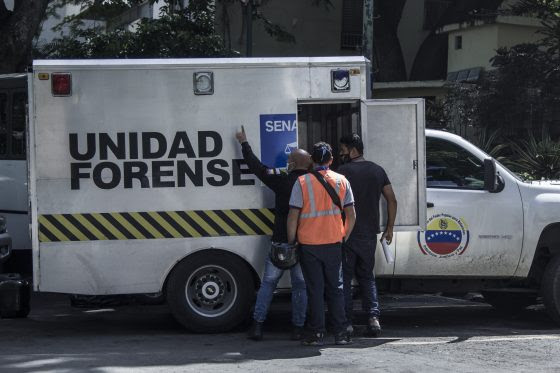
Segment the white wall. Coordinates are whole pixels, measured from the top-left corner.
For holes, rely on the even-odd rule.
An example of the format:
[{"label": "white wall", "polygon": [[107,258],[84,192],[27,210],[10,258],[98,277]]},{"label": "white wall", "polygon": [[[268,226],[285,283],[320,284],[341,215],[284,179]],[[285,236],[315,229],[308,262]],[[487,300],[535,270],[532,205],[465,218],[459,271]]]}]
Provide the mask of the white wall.
[{"label": "white wall", "polygon": [[[462,29],[449,32],[448,37],[448,72],[452,72],[469,68],[481,66],[487,69],[491,67],[489,60],[494,56],[498,45],[498,24],[488,24],[482,26]],[[455,36],[462,36],[462,49],[455,50]]]},{"label": "white wall", "polygon": [[[536,42],[543,36],[535,32],[540,29],[537,21],[531,18],[521,17],[500,17],[496,23],[467,27],[461,29],[450,31],[448,35],[448,44],[449,48],[448,57],[448,72],[481,66],[487,69],[492,69],[490,59],[496,55],[496,49],[503,47],[511,47],[518,44]],[[463,37],[463,47],[459,50],[455,50],[455,37],[460,35]]]},{"label": "white wall", "polygon": [[509,47],[517,44],[526,43],[532,43],[536,42],[541,39],[542,39],[543,35],[536,33],[541,27],[529,26],[525,26],[509,24],[503,24],[499,26],[498,41],[500,47],[505,46]]}]

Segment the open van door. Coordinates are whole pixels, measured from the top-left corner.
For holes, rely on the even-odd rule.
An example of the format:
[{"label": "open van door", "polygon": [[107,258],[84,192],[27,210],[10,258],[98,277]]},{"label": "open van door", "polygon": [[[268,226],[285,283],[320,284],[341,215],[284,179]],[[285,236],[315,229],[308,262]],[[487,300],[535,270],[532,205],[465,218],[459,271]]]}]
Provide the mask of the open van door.
[{"label": "open van door", "polygon": [[[408,99],[366,100],[361,103],[362,129],[365,159],[375,162],[384,168],[390,180],[398,202],[398,210],[395,223],[395,231],[407,231],[425,229],[426,219],[425,153],[424,112],[424,99]],[[376,273],[381,274],[393,274],[393,265],[388,265],[383,257],[382,250],[376,250],[382,256],[377,258]],[[382,197],[380,221],[382,231],[386,223],[386,203]],[[391,249],[395,247],[393,242]]]}]

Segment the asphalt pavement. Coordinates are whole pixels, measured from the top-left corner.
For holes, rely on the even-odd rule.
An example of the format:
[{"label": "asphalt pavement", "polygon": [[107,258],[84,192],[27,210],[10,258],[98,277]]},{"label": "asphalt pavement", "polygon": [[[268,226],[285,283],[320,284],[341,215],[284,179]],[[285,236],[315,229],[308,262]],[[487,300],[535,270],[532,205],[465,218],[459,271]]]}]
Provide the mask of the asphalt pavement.
[{"label": "asphalt pavement", "polygon": [[[221,372],[370,372],[547,372],[560,371],[560,328],[549,319],[541,306],[533,307],[516,316],[504,316],[487,305],[466,300],[426,295],[414,296],[385,296],[380,299],[384,308],[382,317],[383,333],[378,339],[361,337],[359,327],[352,346],[334,346],[332,336],[327,337],[327,345],[320,347],[306,347],[289,340],[290,316],[288,298],[282,297],[274,303],[265,329],[265,340],[258,342],[248,341],[242,328],[229,333],[208,335],[188,333],[176,323],[166,306],[140,306],[72,308],[67,296],[54,294],[34,294],[31,313],[27,319],[0,319],[0,372]],[[365,315],[359,313],[358,324],[365,325]]]}]

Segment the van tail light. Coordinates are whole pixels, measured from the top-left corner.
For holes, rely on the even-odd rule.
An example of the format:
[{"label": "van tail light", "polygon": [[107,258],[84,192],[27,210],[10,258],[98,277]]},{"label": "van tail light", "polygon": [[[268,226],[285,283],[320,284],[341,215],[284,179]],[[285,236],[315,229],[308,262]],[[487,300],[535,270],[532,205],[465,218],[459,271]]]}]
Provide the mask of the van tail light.
[{"label": "van tail light", "polygon": [[52,86],[52,92],[53,96],[71,96],[72,88],[72,81],[70,73],[52,73],[51,78]]}]

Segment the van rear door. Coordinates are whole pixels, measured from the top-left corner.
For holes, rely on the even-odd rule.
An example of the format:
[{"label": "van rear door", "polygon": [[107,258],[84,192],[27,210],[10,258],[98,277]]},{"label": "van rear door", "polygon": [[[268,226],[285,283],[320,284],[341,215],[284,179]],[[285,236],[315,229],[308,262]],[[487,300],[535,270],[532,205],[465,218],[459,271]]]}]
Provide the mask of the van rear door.
[{"label": "van rear door", "polygon": [[[378,164],[384,168],[390,180],[398,202],[398,210],[395,223],[395,231],[408,231],[425,229],[426,219],[425,155],[424,110],[424,99],[407,99],[369,100],[362,101],[361,113],[362,119],[362,132],[364,144],[364,154],[365,158]],[[377,250],[378,254],[376,269],[377,274],[393,274],[393,264],[388,266],[382,255],[382,250]],[[386,224],[386,202],[382,199],[381,210],[381,230]],[[390,246],[394,250],[395,242]]]}]

